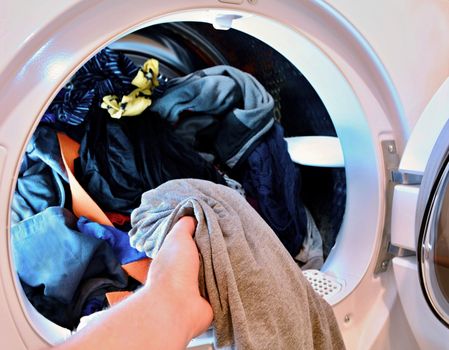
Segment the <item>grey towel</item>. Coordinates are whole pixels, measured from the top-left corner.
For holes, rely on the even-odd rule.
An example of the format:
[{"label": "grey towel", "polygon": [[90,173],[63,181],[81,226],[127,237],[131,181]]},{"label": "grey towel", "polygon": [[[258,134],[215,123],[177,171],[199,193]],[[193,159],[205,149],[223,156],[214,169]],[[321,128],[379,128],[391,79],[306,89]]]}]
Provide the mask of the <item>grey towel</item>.
[{"label": "grey towel", "polygon": [[219,160],[232,168],[246,157],[256,145],[261,136],[267,132],[274,123],[273,110],[274,102],[272,97],[254,77],[234,67],[221,65],[204,69],[180,78],[173,78],[166,84],[166,90],[163,95],[152,103],[151,110],[155,111],[172,124],[176,124],[176,132],[198,150],[203,152],[216,154]]},{"label": "grey towel", "polygon": [[170,181],[144,194],[140,207],[133,211],[131,217],[132,229],[130,233],[132,246],[145,251],[149,257],[155,257],[169,231],[180,217],[188,215],[196,217],[198,223],[195,234],[195,240],[202,257],[200,276],[200,288],[210,301],[214,314],[215,339],[217,347],[244,349],[343,349],[344,345],[331,307],[313,290],[292,258],[271,229],[241,195],[232,189],[203,180],[188,179]]}]

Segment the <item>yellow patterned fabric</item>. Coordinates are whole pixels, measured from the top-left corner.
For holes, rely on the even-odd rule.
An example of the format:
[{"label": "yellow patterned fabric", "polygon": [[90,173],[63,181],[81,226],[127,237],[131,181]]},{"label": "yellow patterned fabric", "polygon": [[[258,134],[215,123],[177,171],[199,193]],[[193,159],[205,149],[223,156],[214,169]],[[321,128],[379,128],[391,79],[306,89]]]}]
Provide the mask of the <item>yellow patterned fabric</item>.
[{"label": "yellow patterned fabric", "polygon": [[119,119],[123,116],[133,116],[140,115],[145,109],[151,105],[151,96],[153,89],[159,85],[157,78],[159,74],[159,62],[155,59],[148,59],[139,70],[131,84],[137,87],[130,94],[122,96],[120,100],[118,96],[114,95],[107,95],[103,97],[102,108],[107,110],[112,118]]}]

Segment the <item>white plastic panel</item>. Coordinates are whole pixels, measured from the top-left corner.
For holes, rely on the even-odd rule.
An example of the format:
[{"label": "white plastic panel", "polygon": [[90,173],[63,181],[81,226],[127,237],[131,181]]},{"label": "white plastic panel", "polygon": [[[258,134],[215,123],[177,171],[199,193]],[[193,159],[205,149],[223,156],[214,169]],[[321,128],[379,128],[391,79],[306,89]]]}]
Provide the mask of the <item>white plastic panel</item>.
[{"label": "white plastic panel", "polygon": [[6,156],[6,149],[4,147],[0,146],[0,179],[3,171],[3,169]]},{"label": "white plastic panel", "polygon": [[396,246],[407,249],[412,251],[416,251],[417,244],[415,234],[415,223],[417,203],[419,192],[419,186],[413,186],[397,185],[394,189],[391,228],[391,243]]},{"label": "white plastic panel", "polygon": [[409,325],[415,337],[420,349],[427,349],[438,350],[448,349],[449,329],[444,326],[436,317],[432,312],[425,301],[418,277],[418,270],[415,257],[409,257],[405,258],[393,258],[394,275],[400,299]]},{"label": "white plastic panel", "polygon": [[414,126],[431,98],[449,74],[449,19],[449,0],[366,0],[362,1],[350,0],[325,0],[329,3],[337,7],[362,34],[378,54],[385,66],[399,92],[411,129]]},{"label": "white plastic panel", "polygon": [[[325,269],[338,277],[345,273],[345,297],[355,288],[359,296],[335,300],[338,315],[349,313],[351,321],[346,324],[345,331],[353,333],[358,340],[366,319],[367,309],[378,312],[379,308],[372,303],[366,303],[366,296],[384,306],[386,297],[381,291],[381,283],[369,276],[361,283],[375,252],[378,232],[382,224],[383,195],[380,163],[378,158],[377,137],[381,132],[390,133],[390,123],[396,126],[399,134],[408,135],[408,126],[394,87],[380,61],[366,41],[344,17],[324,2],[312,1],[285,0],[277,2],[260,1],[254,6],[245,1],[240,10],[269,17],[264,18],[246,17],[234,21],[233,25],[267,42],[298,66],[317,91],[331,114],[341,141],[347,163],[348,189],[347,213],[337,247]],[[125,2],[76,1],[62,15],[41,23],[41,27],[32,28],[20,51],[16,46],[5,46],[13,60],[3,61],[0,70],[0,101],[2,101],[3,113],[0,119],[0,139],[6,141],[11,158],[7,160],[5,175],[11,182],[14,177],[20,155],[38,117],[57,90],[76,69],[99,49],[113,40],[158,18],[162,21],[164,15],[177,13],[178,17],[187,19],[188,10],[224,6],[218,2],[199,0],[192,4],[179,0],[169,2],[138,0],[131,6]],[[14,320],[28,348],[42,347],[42,341],[36,329],[29,326],[33,319],[20,313],[25,307],[19,304],[12,282],[12,273],[7,261],[2,270],[2,279],[8,292],[8,303],[13,309]],[[2,203],[1,217],[5,226],[8,206]],[[54,334],[40,333],[48,342],[56,341]],[[201,21],[205,19],[205,11],[195,11]],[[8,186],[4,186],[2,201],[6,201]],[[27,26],[27,22],[18,21],[14,26]],[[382,310],[383,315],[388,315],[389,305]],[[41,6],[49,6],[51,2],[45,3]],[[5,237],[1,243],[7,245]],[[228,9],[236,7],[229,4]],[[372,319],[379,319],[376,314]]]},{"label": "white plastic panel", "polygon": [[416,124],[402,156],[400,164],[400,169],[410,173],[423,174],[433,147],[444,125],[449,118],[449,78],[447,78],[438,90],[425,109],[422,115]]},{"label": "white plastic panel", "polygon": [[318,270],[310,269],[312,270],[304,270],[302,271],[304,275],[315,291],[318,294],[326,300],[336,294],[340,292],[344,286],[344,281],[333,277],[326,274]]},{"label": "white plastic panel", "polygon": [[294,137],[286,137],[285,140],[287,143],[288,151],[292,160],[296,163],[309,166],[324,167],[344,167],[344,160],[343,151],[339,140],[337,137],[325,136],[296,136]]}]

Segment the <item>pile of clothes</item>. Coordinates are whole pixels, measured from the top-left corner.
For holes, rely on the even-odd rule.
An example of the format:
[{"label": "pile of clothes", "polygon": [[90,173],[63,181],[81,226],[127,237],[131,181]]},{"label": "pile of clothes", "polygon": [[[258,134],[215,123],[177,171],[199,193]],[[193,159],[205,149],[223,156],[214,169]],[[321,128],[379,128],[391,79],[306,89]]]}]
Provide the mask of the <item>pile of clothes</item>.
[{"label": "pile of clothes", "polygon": [[[76,329],[81,317],[103,310],[113,303],[115,293],[130,293],[144,283],[145,278],[132,272],[132,267],[142,261],[147,266],[159,247],[152,242],[155,238],[161,245],[164,237],[145,233],[138,217],[143,205],[147,210],[162,210],[163,201],[148,208],[142,196],[175,180],[175,187],[196,179],[195,188],[225,186],[255,211],[252,219],[271,233],[290,259],[304,268],[320,268],[323,261],[321,237],[312,217],[300,199],[301,182],[300,173],[288,154],[282,126],[273,118],[273,98],[253,76],[230,66],[217,66],[204,69],[179,78],[165,79],[159,71],[158,62],[151,58],[140,68],[124,55],[106,48],[86,63],[58,94],[44,115],[26,149],[12,203],[11,232],[14,261],[24,291],[35,308],[53,322],[70,329]],[[82,203],[87,198],[94,203],[102,219],[98,220]],[[68,151],[62,139],[69,139],[75,146],[75,151]],[[227,204],[232,207],[235,197],[226,195]],[[84,191],[82,200],[75,187]],[[169,196],[170,210],[176,209]],[[178,202],[185,200],[184,191]]]}]

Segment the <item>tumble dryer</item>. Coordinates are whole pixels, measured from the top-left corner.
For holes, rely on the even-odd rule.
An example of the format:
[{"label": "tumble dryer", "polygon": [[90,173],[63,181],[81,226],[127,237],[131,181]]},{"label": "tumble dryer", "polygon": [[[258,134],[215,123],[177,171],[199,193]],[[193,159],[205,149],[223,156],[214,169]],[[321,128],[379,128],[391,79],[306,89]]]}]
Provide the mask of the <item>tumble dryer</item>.
[{"label": "tumble dryer", "polygon": [[[446,348],[449,337],[449,235],[446,221],[449,214],[447,201],[449,148],[449,3],[443,0],[373,1],[245,0],[102,1],[80,0],[67,1],[45,0],[34,6],[20,1],[4,0],[0,6],[0,105],[2,109],[0,120],[0,249],[0,305],[1,345],[8,349],[37,349],[60,341],[71,334],[42,317],[25,298],[18,282],[10,249],[10,207],[21,157],[28,141],[40,118],[59,90],[82,65],[99,50],[109,45],[120,45],[120,39],[140,29],[164,23],[189,22],[209,23],[218,29],[233,29],[257,38],[278,52],[303,74],[321,99],[331,119],[343,150],[346,182],[345,211],[337,240],[322,269],[309,278],[337,284],[337,291],[324,296],[333,307],[348,349]],[[208,343],[205,336],[199,343]]]}]

